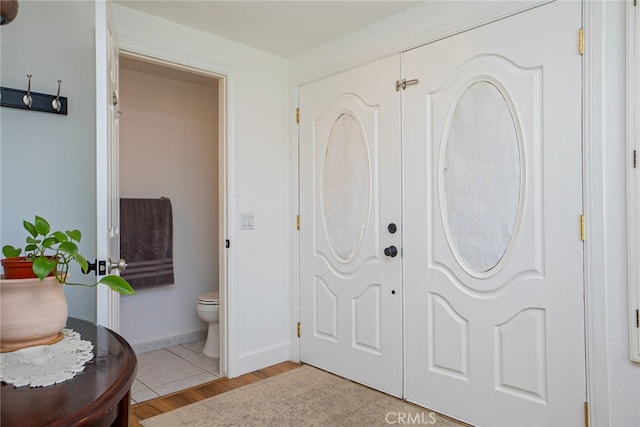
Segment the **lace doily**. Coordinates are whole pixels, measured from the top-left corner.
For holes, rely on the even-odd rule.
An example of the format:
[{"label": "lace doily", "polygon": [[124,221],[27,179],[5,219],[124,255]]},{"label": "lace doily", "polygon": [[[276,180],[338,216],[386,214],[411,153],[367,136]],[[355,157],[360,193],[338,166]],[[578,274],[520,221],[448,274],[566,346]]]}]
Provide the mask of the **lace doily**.
[{"label": "lace doily", "polygon": [[72,378],[78,373],[84,371],[85,363],[93,358],[93,344],[88,341],[81,340],[78,332],[66,328],[61,331],[64,335],[63,340],[54,344],[30,347],[8,353],[0,353],[0,380],[18,387],[29,385],[31,387],[42,387],[60,383]]}]

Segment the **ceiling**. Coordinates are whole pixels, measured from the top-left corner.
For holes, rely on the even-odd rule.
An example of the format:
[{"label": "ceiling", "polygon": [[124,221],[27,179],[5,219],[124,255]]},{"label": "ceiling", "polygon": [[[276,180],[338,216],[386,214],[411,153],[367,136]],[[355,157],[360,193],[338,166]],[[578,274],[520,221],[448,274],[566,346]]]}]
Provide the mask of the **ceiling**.
[{"label": "ceiling", "polygon": [[424,1],[309,1],[305,0],[277,1],[266,0],[256,1],[234,0],[220,1],[208,0],[115,0],[113,2],[177,23],[231,40],[287,58],[291,57],[373,23],[384,19],[423,2]]}]

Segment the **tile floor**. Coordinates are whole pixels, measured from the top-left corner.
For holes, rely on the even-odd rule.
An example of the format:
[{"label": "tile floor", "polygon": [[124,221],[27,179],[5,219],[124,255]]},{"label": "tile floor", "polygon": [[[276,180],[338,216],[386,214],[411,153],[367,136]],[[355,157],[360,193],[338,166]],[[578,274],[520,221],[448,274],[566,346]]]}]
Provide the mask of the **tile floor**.
[{"label": "tile floor", "polygon": [[220,377],[219,366],[219,359],[206,357],[202,352],[205,341],[201,340],[152,351],[137,354],[138,362],[137,376],[132,387],[132,403],[138,403],[214,380]]}]

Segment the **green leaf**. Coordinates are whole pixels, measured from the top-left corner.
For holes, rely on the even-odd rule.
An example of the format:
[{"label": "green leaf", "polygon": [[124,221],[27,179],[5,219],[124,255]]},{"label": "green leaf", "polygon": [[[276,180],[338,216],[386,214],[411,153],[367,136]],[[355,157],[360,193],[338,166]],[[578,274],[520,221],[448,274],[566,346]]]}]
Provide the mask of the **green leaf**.
[{"label": "green leaf", "polygon": [[42,280],[50,274],[56,266],[57,264],[56,260],[51,260],[44,256],[40,256],[34,260],[33,266],[32,268],[35,274]]},{"label": "green leaf", "polygon": [[78,254],[75,257],[75,258],[78,263],[82,268],[83,273],[85,273],[85,275],[88,271],[88,263],[87,261],[82,255]]},{"label": "green leaf", "polygon": [[135,294],[135,292],[131,286],[126,280],[119,276],[111,275],[104,277],[98,282],[106,285],[116,292],[128,295]]},{"label": "green leaf", "polygon": [[39,216],[35,215],[35,227],[38,233],[44,236],[48,235],[50,231],[50,226],[48,222],[43,218]]},{"label": "green leaf", "polygon": [[59,231],[55,231],[57,232],[53,232],[52,235],[54,237],[59,241],[57,242],[64,242],[68,240],[67,235]]},{"label": "green leaf", "polygon": [[73,240],[80,242],[81,240],[82,235],[80,231],[76,229],[70,231],[66,231],[66,235],[67,235]]},{"label": "green leaf", "polygon": [[31,252],[36,250],[37,249],[37,245],[35,244],[27,244],[25,247],[25,251],[27,252]]},{"label": "green leaf", "polygon": [[58,250],[58,251],[62,252],[67,253],[74,257],[78,255],[78,248],[76,244],[72,242],[69,241],[60,243]]},{"label": "green leaf", "polygon": [[58,244],[60,242],[59,241],[56,237],[52,236],[43,240],[42,245],[43,246],[50,249],[54,247],[54,245]]},{"label": "green leaf", "polygon": [[25,228],[34,238],[37,237],[38,233],[35,225],[25,220],[23,222],[24,229]]},{"label": "green leaf", "polygon": [[16,248],[10,245],[5,245],[2,249],[2,251],[3,255],[7,258],[11,258],[18,257],[20,254],[22,250],[20,248]]}]

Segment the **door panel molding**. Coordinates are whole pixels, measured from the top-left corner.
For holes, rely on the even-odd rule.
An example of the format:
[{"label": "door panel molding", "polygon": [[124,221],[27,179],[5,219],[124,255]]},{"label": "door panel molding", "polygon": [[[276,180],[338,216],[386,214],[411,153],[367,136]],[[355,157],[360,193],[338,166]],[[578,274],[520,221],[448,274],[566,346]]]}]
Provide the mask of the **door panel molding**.
[{"label": "door panel molding", "polygon": [[[544,209],[541,196],[542,186],[540,178],[543,165],[541,137],[542,117],[542,71],[540,67],[529,68],[519,67],[500,55],[486,54],[476,56],[462,63],[444,85],[426,94],[425,105],[429,127],[437,120],[443,121],[441,138],[431,132],[427,134],[426,144],[433,148],[427,161],[438,173],[437,179],[428,178],[428,186],[434,194],[439,194],[428,207],[426,212],[434,242],[429,248],[428,258],[430,265],[455,278],[453,282],[460,288],[481,298],[502,294],[520,281],[544,276],[544,252],[542,244]],[[461,260],[459,248],[455,247],[451,230],[446,226],[441,230],[434,227],[435,221],[444,221],[448,226],[446,197],[444,185],[445,177],[455,173],[459,180],[470,178],[468,169],[456,170],[446,162],[453,116],[458,109],[460,100],[471,86],[478,82],[490,82],[502,93],[511,113],[516,132],[518,157],[521,170],[519,174],[517,213],[509,242],[500,261],[486,272],[474,271]],[[472,161],[476,156],[484,154],[482,150],[470,152],[463,153]],[[531,101],[525,105],[514,100],[527,98]],[[531,121],[532,125],[525,127],[521,120]],[[487,234],[482,226],[476,233]],[[468,184],[460,189],[468,192]],[[462,207],[456,207],[460,211],[467,211]],[[469,226],[463,224],[469,232]]]}]

